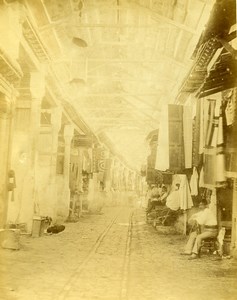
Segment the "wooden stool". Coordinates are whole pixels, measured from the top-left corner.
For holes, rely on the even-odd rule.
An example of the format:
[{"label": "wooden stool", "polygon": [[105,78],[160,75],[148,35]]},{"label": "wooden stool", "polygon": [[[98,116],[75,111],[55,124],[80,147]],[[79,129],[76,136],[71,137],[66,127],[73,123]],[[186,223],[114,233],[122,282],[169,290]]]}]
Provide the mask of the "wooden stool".
[{"label": "wooden stool", "polygon": [[202,241],[202,245],[200,251],[200,253],[205,253],[210,254],[214,252],[216,249],[217,251],[217,244],[216,246],[217,240],[217,238],[215,237],[211,238],[206,238],[206,239]]}]

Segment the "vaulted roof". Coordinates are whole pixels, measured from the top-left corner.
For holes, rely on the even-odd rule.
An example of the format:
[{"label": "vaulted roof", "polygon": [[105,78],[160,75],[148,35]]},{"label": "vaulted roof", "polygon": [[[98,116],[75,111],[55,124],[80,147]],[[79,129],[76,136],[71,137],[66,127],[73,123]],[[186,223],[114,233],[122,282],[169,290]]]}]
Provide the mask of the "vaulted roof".
[{"label": "vaulted roof", "polygon": [[42,54],[48,59],[50,67],[65,91],[66,99],[80,114],[96,133],[104,132],[114,144],[118,151],[124,154],[133,164],[139,166],[142,159],[141,151],[144,147],[146,135],[151,131],[158,128],[162,104],[174,102],[179,86],[192,63],[190,59],[211,10],[213,1],[206,0],[85,0],[25,0],[25,4],[29,13],[29,19],[45,49]]}]

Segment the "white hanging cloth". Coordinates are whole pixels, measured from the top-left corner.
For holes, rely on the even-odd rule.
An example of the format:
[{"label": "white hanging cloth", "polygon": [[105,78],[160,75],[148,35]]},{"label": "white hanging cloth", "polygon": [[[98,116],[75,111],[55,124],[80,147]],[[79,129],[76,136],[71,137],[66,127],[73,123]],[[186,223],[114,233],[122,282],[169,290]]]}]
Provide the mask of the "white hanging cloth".
[{"label": "white hanging cloth", "polygon": [[169,169],[169,138],[168,119],[168,105],[164,105],[162,109],[161,117],[160,121],[159,132],[157,150],[156,162],[155,169],[162,171]]},{"label": "white hanging cloth", "polygon": [[190,181],[190,185],[191,195],[193,196],[197,196],[198,194],[198,173],[196,167],[195,168],[194,166],[193,171]]}]

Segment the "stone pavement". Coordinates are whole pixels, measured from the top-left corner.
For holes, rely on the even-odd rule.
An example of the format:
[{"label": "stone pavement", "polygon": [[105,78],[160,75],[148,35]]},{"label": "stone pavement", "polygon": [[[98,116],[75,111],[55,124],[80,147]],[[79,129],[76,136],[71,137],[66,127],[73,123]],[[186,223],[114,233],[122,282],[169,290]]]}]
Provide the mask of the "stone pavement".
[{"label": "stone pavement", "polygon": [[[179,235],[168,235],[160,234],[151,226],[145,223],[144,211],[123,206],[124,207],[105,207],[103,215],[86,215],[77,223],[66,223],[66,230],[57,235],[48,235],[38,238],[32,238],[28,236],[21,236],[22,247],[20,251],[0,250],[0,299],[7,300],[58,300],[62,299],[74,300],[126,300],[177,300],[182,299],[197,300],[228,300],[237,299],[237,262],[231,259],[217,260],[210,256],[203,256],[200,260],[188,261],[186,257],[180,256],[186,237]],[[129,222],[132,215],[132,227]]]}]

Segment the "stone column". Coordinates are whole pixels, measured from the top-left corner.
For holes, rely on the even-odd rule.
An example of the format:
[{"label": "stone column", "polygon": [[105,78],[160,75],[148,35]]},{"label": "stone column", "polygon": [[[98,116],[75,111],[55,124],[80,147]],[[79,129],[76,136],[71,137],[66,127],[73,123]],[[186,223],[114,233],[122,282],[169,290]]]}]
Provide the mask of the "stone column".
[{"label": "stone column", "polygon": [[70,190],[69,186],[70,170],[70,165],[71,147],[71,143],[73,136],[74,132],[74,128],[73,125],[65,125],[64,130],[64,141],[65,145],[64,152],[64,162],[63,177],[63,181],[58,189],[59,193],[57,197],[57,206],[56,210],[58,220],[65,220],[68,216],[69,212],[70,200]]},{"label": "stone column", "polygon": [[[8,177],[9,165],[9,161],[11,149],[11,138],[12,132],[11,134],[12,110],[12,105],[10,99],[0,92],[0,164],[1,168],[0,183],[0,228],[6,223],[8,207],[8,198],[9,194],[8,185],[9,180]],[[11,196],[14,191],[11,192]]]},{"label": "stone column", "polygon": [[58,107],[51,109],[51,115],[52,133],[52,148],[51,159],[51,163],[50,180],[55,183],[56,173],[57,153],[58,143],[58,135],[61,128],[62,110],[62,108],[61,107]]},{"label": "stone column", "polygon": [[30,90],[32,98],[31,109],[30,125],[31,129],[32,146],[31,148],[32,152],[31,159],[33,169],[35,165],[37,160],[38,153],[37,148],[38,144],[38,140],[40,132],[40,128],[41,108],[41,104],[43,97],[45,94],[45,76],[43,71],[39,72],[31,73],[30,86]]},{"label": "stone column", "polygon": [[71,143],[73,136],[74,132],[74,128],[73,125],[65,125],[64,130],[65,151],[64,158],[64,179],[65,185],[69,187],[69,183],[70,167],[70,161],[71,147]]},{"label": "stone column", "polygon": [[30,84],[30,90],[32,98],[31,106],[30,119],[30,127],[31,149],[31,162],[30,171],[32,180],[33,188],[32,202],[33,206],[33,214],[38,215],[40,214],[40,211],[38,195],[38,176],[37,172],[38,164],[37,165],[38,159],[38,146],[40,131],[41,106],[42,99],[45,94],[45,76],[43,70],[41,72],[37,72],[31,73]]}]

